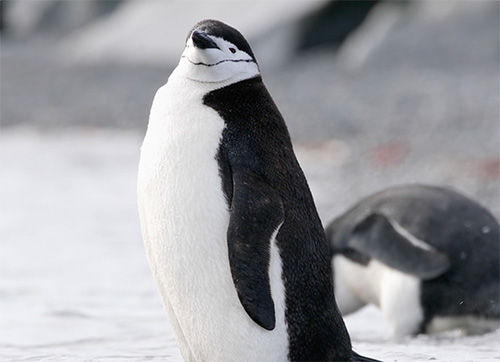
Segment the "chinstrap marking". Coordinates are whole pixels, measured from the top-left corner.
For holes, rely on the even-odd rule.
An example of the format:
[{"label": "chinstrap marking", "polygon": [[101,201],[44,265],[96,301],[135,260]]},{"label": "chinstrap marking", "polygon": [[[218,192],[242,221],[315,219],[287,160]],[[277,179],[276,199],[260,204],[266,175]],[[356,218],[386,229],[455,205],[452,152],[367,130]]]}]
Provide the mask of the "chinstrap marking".
[{"label": "chinstrap marking", "polygon": [[181,58],[184,58],[188,60],[191,64],[196,65],[201,65],[209,67],[218,65],[225,62],[249,62],[247,63],[254,62],[254,63],[256,62],[252,59],[238,59],[234,60],[230,59],[225,59],[213,64],[208,64],[200,62],[194,62],[190,60],[187,56],[181,56]]}]

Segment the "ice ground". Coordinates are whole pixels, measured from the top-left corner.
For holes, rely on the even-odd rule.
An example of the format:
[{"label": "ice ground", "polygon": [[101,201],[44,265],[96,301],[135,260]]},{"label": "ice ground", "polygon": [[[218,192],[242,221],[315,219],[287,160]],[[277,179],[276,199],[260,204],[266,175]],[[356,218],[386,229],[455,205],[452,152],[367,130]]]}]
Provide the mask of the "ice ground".
[{"label": "ice ground", "polygon": [[[60,133],[41,133],[30,130],[11,129],[0,134],[0,161],[3,171],[0,180],[0,231],[2,238],[0,263],[0,361],[144,361],[151,360],[174,361],[181,359],[146,263],[139,230],[135,199],[135,181],[141,133],[133,131],[99,131],[85,130]],[[296,150],[315,195],[320,213],[325,220],[344,209],[351,200],[385,185],[388,179],[395,183],[415,180],[433,182],[451,179],[471,195],[479,195],[482,203],[497,206],[499,186],[494,179],[474,179],[460,167],[450,167],[449,154],[435,154],[445,167],[429,167],[423,162],[402,163],[380,172],[373,170],[370,176],[360,177],[361,167],[353,169],[353,163],[369,164],[370,156],[350,146],[350,141],[332,140],[326,143],[297,145]],[[376,308],[367,308],[346,319],[356,352],[387,361],[491,361],[500,360],[500,330],[486,335],[468,337],[453,333],[430,337],[426,336],[395,342],[384,340],[384,322]],[[487,194],[478,192],[486,186]]]}]

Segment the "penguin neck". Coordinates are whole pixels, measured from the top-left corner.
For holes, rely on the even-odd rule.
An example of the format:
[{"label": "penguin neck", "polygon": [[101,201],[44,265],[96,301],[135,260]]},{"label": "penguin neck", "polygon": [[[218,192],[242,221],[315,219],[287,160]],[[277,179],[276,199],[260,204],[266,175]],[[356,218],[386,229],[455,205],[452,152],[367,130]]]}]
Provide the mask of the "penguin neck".
[{"label": "penguin neck", "polygon": [[177,87],[185,87],[191,90],[196,90],[200,92],[199,94],[203,95],[211,91],[229,86],[230,85],[252,78],[260,77],[260,73],[257,66],[255,64],[255,69],[234,74],[226,79],[219,81],[201,81],[193,79],[189,76],[189,69],[186,69],[186,64],[181,61],[168,78],[168,84],[171,84]]}]

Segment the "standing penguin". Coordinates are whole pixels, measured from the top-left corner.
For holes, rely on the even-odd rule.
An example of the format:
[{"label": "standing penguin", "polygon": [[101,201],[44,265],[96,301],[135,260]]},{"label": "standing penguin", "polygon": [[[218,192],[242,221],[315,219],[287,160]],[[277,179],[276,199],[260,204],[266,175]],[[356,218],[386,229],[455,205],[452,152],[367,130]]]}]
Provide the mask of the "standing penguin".
[{"label": "standing penguin", "polygon": [[331,223],[325,231],[332,247],[336,299],[342,314],[350,314],[370,302],[380,307],[390,327],[389,334],[394,337],[459,328],[471,333],[479,333],[500,327],[500,238],[499,225],[491,213],[472,200],[450,189],[423,185],[409,185],[390,188],[363,199]]},{"label": "standing penguin", "polygon": [[349,336],[335,303],[328,244],[304,175],[295,157],[285,123],[262,81],[256,60],[246,40],[236,29],[218,21],[206,20],[199,23],[189,33],[181,60],[165,85],[158,90],[153,101],[148,128],[141,152],[138,181],[138,202],[142,231],[149,262],[184,358],[190,361],[269,361],[302,360],[369,361],[352,352]]}]

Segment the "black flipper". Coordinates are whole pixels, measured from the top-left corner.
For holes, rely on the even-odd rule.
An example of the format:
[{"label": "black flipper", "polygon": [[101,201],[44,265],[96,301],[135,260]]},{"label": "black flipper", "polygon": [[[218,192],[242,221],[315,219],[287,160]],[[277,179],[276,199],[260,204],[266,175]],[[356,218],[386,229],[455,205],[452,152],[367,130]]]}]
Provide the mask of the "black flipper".
[{"label": "black flipper", "polygon": [[451,265],[447,256],[424,243],[421,245],[422,241],[411,240],[413,237],[408,233],[403,230],[398,230],[389,220],[386,216],[379,213],[372,213],[355,226],[348,240],[347,246],[361,253],[369,256],[393,268],[409,274],[414,275],[422,279],[432,279],[444,273]]},{"label": "black flipper", "polygon": [[271,295],[269,276],[269,270],[271,238],[284,219],[284,209],[279,195],[259,176],[249,170],[233,171],[233,192],[231,205],[229,225],[227,235],[230,266],[233,280],[240,300],[247,313],[257,324],[269,331],[275,328],[275,314],[274,305]]}]

